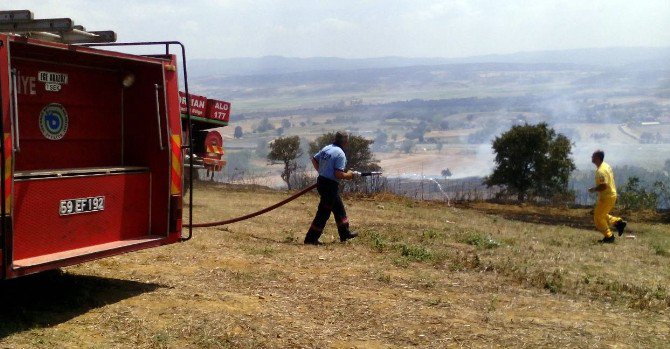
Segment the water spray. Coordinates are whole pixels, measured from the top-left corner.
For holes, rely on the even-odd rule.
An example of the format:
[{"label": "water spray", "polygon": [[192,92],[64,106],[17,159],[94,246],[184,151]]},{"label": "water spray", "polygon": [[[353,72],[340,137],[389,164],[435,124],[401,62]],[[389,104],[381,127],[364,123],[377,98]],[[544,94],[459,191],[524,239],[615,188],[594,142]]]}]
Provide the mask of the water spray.
[{"label": "water spray", "polygon": [[434,182],[437,186],[440,192],[446,197],[447,201],[447,206],[451,208],[451,204],[449,195],[445,192],[444,191],[441,185],[437,180],[433,178],[429,178],[430,181]]}]

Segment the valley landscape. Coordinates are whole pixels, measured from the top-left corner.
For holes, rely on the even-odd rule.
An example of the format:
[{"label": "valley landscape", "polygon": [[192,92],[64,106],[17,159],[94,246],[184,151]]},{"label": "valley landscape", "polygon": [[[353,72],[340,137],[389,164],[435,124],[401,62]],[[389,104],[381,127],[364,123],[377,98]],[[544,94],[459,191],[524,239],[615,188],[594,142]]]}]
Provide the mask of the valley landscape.
[{"label": "valley landscape", "polygon": [[[194,63],[201,75],[192,80],[197,91],[233,101],[233,117],[230,126],[220,130],[226,138],[229,166],[218,179],[227,181],[242,177],[256,178],[257,183],[279,187],[278,169],[271,169],[264,158],[265,144],[280,136],[301,136],[304,145],[323,133],[341,128],[375,141],[373,148],[381,166],[388,176],[419,179],[441,177],[442,170],[449,169],[453,178],[484,177],[493,169],[492,139],[514,125],[544,122],[573,141],[572,157],[580,170],[591,172],[590,155],[595,149],[603,148],[612,166],[634,166],[650,171],[667,171],[670,145],[670,69],[667,64],[670,53],[666,48],[647,51],[604,49],[599,51],[557,52],[532,55],[522,54],[492,57],[476,57],[458,62],[435,65],[436,61],[424,60],[418,65],[410,59],[397,59],[395,67],[370,68],[371,60],[336,60],[337,64],[327,60],[268,57],[260,61],[247,61],[248,75],[233,74],[205,75],[204,70],[225,72],[226,60]],[[240,138],[234,138],[234,129],[238,125],[245,134]],[[630,175],[621,173],[621,183]],[[267,127],[259,127],[263,121]]]}]

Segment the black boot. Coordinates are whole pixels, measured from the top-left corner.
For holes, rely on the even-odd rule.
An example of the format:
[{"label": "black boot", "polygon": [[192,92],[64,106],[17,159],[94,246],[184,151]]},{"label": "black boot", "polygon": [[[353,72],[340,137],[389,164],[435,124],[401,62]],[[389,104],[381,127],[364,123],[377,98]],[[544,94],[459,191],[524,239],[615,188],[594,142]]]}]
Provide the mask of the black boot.
[{"label": "black boot", "polygon": [[307,232],[304,242],[304,244],[319,245],[321,245],[321,242],[319,242],[319,238],[321,234],[321,233],[311,230]]},{"label": "black boot", "polygon": [[354,238],[358,236],[358,233],[350,231],[345,231],[347,232],[341,232],[339,233],[341,242],[344,242],[350,239]]},{"label": "black boot", "polygon": [[623,234],[627,224],[627,221],[621,219],[614,225],[618,233],[618,236],[622,236],[622,234]]},{"label": "black boot", "polygon": [[609,237],[605,237],[602,239],[597,241],[600,243],[607,244],[616,242],[615,241],[615,237],[616,236],[612,235]]}]

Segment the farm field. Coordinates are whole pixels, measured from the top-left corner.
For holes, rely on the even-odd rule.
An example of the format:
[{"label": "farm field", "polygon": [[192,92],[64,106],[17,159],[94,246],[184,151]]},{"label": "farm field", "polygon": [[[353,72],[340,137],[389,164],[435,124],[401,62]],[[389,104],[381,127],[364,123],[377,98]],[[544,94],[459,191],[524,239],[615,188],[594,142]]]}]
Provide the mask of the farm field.
[{"label": "farm field", "polygon": [[[417,146],[412,153],[405,153],[399,150],[374,153],[386,175],[391,177],[422,178],[441,178],[441,171],[448,168],[452,173],[454,178],[460,178],[474,176],[485,176],[491,173],[494,165],[494,155],[489,144],[447,144],[440,150]],[[633,165],[655,170],[662,169],[666,160],[670,159],[670,145],[664,144],[609,144],[604,147],[595,142],[592,143],[579,143],[573,149],[572,156],[578,169],[590,172],[594,169],[590,161],[590,157],[593,151],[600,148],[604,149],[607,154],[607,161],[613,166]],[[283,185],[280,176],[281,165],[268,166],[267,159],[254,158],[251,162],[259,171],[251,171],[245,179],[255,178],[252,183],[277,187]],[[234,140],[228,140],[229,144],[234,144]],[[314,171],[308,166],[307,171]]]},{"label": "farm field", "polygon": [[[615,245],[597,245],[598,234],[590,227],[589,211],[511,206],[479,205],[455,207],[388,196],[345,198],[353,228],[362,236],[344,244],[335,241],[336,232],[331,221],[322,238],[324,246],[304,246],[301,241],[314,213],[318,196],[309,194],[271,213],[229,226],[195,229],[192,241],[128,254],[7,282],[0,286],[0,292],[8,302],[0,315],[0,348],[378,348],[517,347],[664,348],[670,339],[670,230],[655,217],[629,216],[630,228],[636,238],[618,238]],[[194,215],[197,222],[231,218],[263,208],[286,197],[286,193],[255,187],[228,186],[199,183],[195,191]]]}]

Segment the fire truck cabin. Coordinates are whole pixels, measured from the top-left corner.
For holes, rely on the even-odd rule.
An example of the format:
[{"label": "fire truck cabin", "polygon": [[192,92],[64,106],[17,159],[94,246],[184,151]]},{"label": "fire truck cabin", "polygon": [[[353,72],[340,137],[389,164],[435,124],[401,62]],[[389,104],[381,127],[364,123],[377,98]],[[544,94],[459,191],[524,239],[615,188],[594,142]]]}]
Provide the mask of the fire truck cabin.
[{"label": "fire truck cabin", "polygon": [[[215,129],[228,126],[231,109],[231,103],[224,101],[206,98],[206,97],[193,94],[189,94],[190,106],[189,110],[193,133],[193,151],[196,157],[192,163],[198,168],[204,168],[206,171],[206,177],[213,179],[215,172],[221,171],[227,162],[223,160],[224,150],[223,139],[220,132]],[[184,125],[189,115],[187,113],[186,93],[179,91],[180,100],[181,114]],[[185,130],[189,128],[183,127]]]}]

